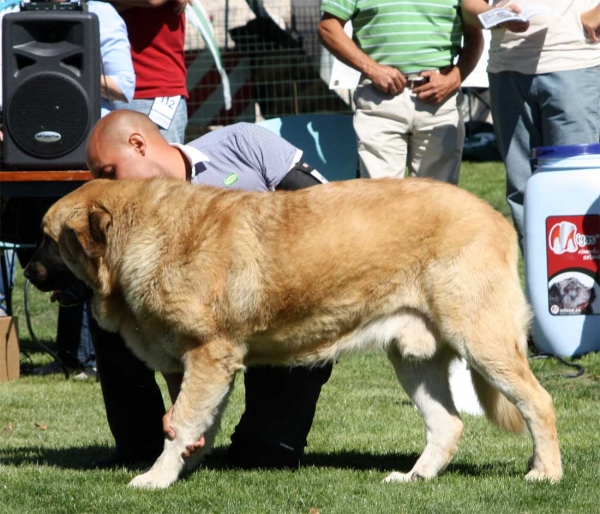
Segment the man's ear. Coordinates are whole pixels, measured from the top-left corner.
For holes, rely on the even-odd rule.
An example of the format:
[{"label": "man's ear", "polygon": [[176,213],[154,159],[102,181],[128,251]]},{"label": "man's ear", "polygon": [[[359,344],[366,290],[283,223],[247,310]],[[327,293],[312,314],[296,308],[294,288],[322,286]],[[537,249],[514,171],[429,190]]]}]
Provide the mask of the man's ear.
[{"label": "man's ear", "polygon": [[87,225],[84,221],[66,227],[68,231],[67,236],[71,245],[76,244],[82,249],[88,258],[93,259],[105,256],[107,246],[108,236],[107,232],[112,220],[111,215],[106,211],[102,209],[96,209],[88,213]]},{"label": "man's ear", "polygon": [[133,147],[136,152],[142,156],[145,156],[147,148],[146,141],[143,135],[137,133],[133,133],[129,136],[128,143]]}]

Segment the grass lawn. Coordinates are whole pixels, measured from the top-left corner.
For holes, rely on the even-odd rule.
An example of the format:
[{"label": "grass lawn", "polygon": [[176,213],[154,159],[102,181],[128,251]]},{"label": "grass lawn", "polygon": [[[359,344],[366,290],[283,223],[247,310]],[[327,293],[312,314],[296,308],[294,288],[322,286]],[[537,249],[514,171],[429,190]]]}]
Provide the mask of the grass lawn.
[{"label": "grass lawn", "polygon": [[[525,482],[526,462],[532,451],[529,435],[502,434],[481,417],[465,415],[465,433],[460,450],[444,474],[431,481],[406,484],[381,484],[383,477],[392,470],[408,471],[424,447],[424,433],[421,418],[397,383],[391,366],[382,354],[369,353],[348,357],[335,365],[333,375],[323,390],[309,441],[305,465],[299,472],[271,471],[245,471],[226,469],[224,455],[229,437],[243,409],[243,385],[239,376],[213,455],[208,458],[205,467],[164,491],[139,491],[125,485],[137,473],[133,470],[99,471],[85,469],[92,460],[108,454],[113,449],[98,383],[66,380],[61,376],[41,377],[23,376],[19,380],[0,385],[0,513],[278,513],[309,513],[313,508],[320,513],[436,513],[466,512],[523,513],[600,512],[600,493],[598,467],[600,460],[600,353],[590,354],[577,360],[587,368],[584,376],[575,379],[565,378],[572,370],[554,360],[531,360],[533,371],[555,400],[565,476],[559,485]],[[504,172],[500,164],[466,164],[463,168],[461,184],[508,215],[504,199]],[[43,293],[31,291],[33,325],[39,338],[51,344],[56,328],[56,310]],[[14,297],[23,347],[31,345],[26,329],[22,296],[22,279],[20,275]],[[47,361],[46,355],[32,352],[22,365]]]}]

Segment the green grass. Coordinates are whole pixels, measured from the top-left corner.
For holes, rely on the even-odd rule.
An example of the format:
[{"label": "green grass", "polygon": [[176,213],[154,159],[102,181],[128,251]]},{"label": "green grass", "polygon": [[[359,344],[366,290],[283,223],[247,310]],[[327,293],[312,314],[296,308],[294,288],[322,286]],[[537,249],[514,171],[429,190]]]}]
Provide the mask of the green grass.
[{"label": "green grass", "polygon": [[[0,513],[293,513],[308,514],[313,507],[322,514],[337,513],[524,513],[599,512],[598,464],[600,457],[599,407],[600,403],[600,354],[590,354],[578,360],[586,367],[586,375],[573,380],[563,376],[572,370],[553,360],[532,360],[533,370],[555,401],[566,478],[558,485],[525,482],[526,462],[531,452],[531,438],[500,433],[483,418],[465,415],[465,433],[460,449],[445,473],[432,481],[407,484],[381,484],[382,478],[391,470],[408,471],[425,445],[421,417],[398,385],[392,369],[382,354],[368,353],[345,358],[334,367],[334,372],[320,399],[304,466],[299,472],[230,470],[225,467],[224,449],[243,408],[243,385],[239,376],[214,453],[203,468],[164,491],[139,491],[125,487],[136,471],[95,471],[84,469],[92,460],[110,453],[112,442],[105,418],[99,384],[66,380],[61,377],[23,377],[16,381],[0,385]],[[498,164],[465,164],[461,184],[504,211],[504,173]],[[42,340],[52,341],[56,327],[56,310],[42,293],[31,291],[34,328]],[[15,294],[16,313],[20,316],[22,343],[30,344],[24,322],[20,277]],[[37,364],[48,359],[40,354],[31,355]]]}]

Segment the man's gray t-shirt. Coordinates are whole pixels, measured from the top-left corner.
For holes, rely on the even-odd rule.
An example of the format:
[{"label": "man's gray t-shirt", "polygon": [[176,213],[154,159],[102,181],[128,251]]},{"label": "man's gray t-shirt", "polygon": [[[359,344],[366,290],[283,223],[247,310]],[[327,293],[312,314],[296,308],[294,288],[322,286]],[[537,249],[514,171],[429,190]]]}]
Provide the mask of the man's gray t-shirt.
[{"label": "man's gray t-shirt", "polygon": [[[191,183],[199,185],[206,185],[251,191],[263,191],[274,190],[283,178],[300,158],[301,152],[291,144],[263,127],[248,123],[238,123],[212,132],[184,146],[175,145],[186,153],[192,164],[192,174]],[[196,154],[185,150],[189,147],[198,150],[210,160],[198,162]]]}]

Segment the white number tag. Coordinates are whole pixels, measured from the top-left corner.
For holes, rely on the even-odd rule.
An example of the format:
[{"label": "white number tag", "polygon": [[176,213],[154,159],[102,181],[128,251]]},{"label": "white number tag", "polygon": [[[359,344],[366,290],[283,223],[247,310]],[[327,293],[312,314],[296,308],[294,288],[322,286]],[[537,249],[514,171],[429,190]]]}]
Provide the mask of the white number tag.
[{"label": "white number tag", "polygon": [[157,97],[154,101],[151,110],[149,114],[149,118],[160,127],[166,130],[169,128],[182,96],[174,96],[172,97]]}]

